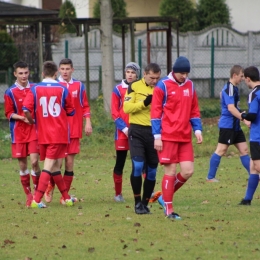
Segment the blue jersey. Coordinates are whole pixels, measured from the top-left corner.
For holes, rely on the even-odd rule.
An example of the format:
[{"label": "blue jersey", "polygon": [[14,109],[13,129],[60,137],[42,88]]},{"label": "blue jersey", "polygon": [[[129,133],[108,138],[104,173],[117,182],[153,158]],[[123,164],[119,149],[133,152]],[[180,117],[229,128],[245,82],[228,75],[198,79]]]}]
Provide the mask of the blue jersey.
[{"label": "blue jersey", "polygon": [[257,115],[256,119],[255,120],[251,122],[250,133],[250,142],[260,142],[260,101],[260,87],[259,85],[255,87],[249,95],[248,101],[249,109],[249,113],[253,113]]},{"label": "blue jersey", "polygon": [[240,120],[231,114],[228,109],[228,105],[232,104],[240,111],[239,105],[240,101],[238,87],[234,86],[231,82],[227,82],[223,88],[220,95],[221,103],[221,115],[218,126],[221,128],[233,129],[235,131],[240,131],[241,129],[240,124]]}]

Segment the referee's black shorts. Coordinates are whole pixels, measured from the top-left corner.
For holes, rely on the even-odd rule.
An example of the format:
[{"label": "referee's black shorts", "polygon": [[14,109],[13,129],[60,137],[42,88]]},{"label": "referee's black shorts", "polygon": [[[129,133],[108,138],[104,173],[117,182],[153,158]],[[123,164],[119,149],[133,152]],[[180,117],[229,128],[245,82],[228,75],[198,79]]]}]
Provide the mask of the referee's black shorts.
[{"label": "referee's black shorts", "polygon": [[219,132],[219,136],[218,143],[229,145],[237,144],[238,143],[246,142],[246,139],[244,134],[242,130],[238,131],[234,131],[233,129],[220,128]]},{"label": "referee's black shorts", "polygon": [[145,126],[134,124],[130,124],[130,125],[128,133],[129,146],[130,150],[131,158],[138,156],[143,157],[146,163],[151,165],[156,164],[158,164],[158,157],[157,152],[154,148],[154,138],[152,134],[152,131],[151,126]]},{"label": "referee's black shorts", "polygon": [[260,160],[260,142],[250,142],[250,149],[251,159],[254,160]]}]

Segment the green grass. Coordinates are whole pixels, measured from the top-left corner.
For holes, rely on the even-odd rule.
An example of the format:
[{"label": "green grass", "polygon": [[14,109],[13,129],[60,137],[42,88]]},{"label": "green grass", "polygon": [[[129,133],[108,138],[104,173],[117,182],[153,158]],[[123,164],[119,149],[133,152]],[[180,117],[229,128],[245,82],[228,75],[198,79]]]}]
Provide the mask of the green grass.
[{"label": "green grass", "polygon": [[[82,141],[81,152],[76,158],[75,169],[75,176],[71,193],[76,195],[80,200],[74,207],[68,208],[59,204],[60,193],[55,188],[54,199],[47,209],[28,209],[24,206],[25,198],[19,179],[18,165],[17,160],[10,159],[10,142],[4,138],[8,131],[8,127],[4,122],[0,128],[1,187],[0,192],[0,259],[8,260],[51,259],[146,259],[152,260],[173,259],[260,259],[260,247],[258,227],[259,222],[258,217],[260,210],[259,194],[257,191],[251,206],[238,206],[239,201],[243,198],[247,183],[247,174],[241,163],[237,152],[234,147],[230,147],[229,152],[222,158],[217,177],[222,181],[218,183],[205,183],[210,156],[216,148],[218,132],[217,126],[213,124],[206,124],[203,131],[204,141],[203,145],[195,145],[195,174],[175,195],[174,202],[175,211],[181,215],[182,221],[171,221],[164,218],[162,209],[158,203],[151,204],[151,215],[141,216],[134,213],[134,201],[129,180],[131,169],[131,162],[128,155],[124,173],[123,192],[126,203],[118,204],[113,201],[113,184],[112,173],[115,161],[115,154],[113,140],[113,125],[109,116],[103,113],[101,101],[91,102],[92,111],[93,133],[92,137],[84,137]],[[163,167],[159,166],[157,176],[156,190],[160,190],[163,173]],[[0,118],[4,114],[0,106]],[[243,127],[247,136],[249,131]]]}]

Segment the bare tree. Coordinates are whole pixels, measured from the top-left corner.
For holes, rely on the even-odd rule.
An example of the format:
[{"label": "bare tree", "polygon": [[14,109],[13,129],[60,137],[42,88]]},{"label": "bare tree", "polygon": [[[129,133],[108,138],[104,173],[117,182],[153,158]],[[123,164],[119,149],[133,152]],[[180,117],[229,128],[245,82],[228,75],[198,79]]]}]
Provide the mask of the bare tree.
[{"label": "bare tree", "polygon": [[104,105],[104,109],[108,112],[110,111],[112,90],[115,83],[114,80],[114,69],[113,50],[112,31],[113,15],[111,3],[111,0],[99,0],[100,5],[101,23],[101,31],[100,29],[101,36],[101,40],[102,62],[102,86]]}]

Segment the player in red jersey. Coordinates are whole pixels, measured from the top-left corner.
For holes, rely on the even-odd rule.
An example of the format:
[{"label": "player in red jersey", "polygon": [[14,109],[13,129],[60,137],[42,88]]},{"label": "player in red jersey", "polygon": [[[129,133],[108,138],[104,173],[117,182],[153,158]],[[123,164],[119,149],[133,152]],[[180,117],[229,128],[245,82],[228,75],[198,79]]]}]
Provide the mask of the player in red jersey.
[{"label": "player in red jersey", "polygon": [[73,206],[77,199],[70,196],[67,191],[66,186],[61,174],[60,167],[61,160],[66,156],[67,150],[67,146],[69,142],[69,126],[67,116],[74,116],[75,110],[71,96],[67,88],[60,84],[55,80],[57,75],[58,69],[56,64],[50,60],[43,63],[43,81],[34,85],[28,93],[23,103],[23,109],[26,116],[30,123],[34,123],[30,113],[35,113],[35,121],[38,137],[38,141],[40,149],[40,159],[45,161],[41,174],[38,187],[35,193],[34,199],[31,204],[31,207],[36,208],[45,208],[46,206],[41,200],[45,192],[51,177],[55,180],[54,181],[62,195],[67,206]]},{"label": "player in red jersey", "polygon": [[[180,56],[175,62],[173,66],[173,71],[167,76],[159,81],[153,92],[151,115],[152,129],[154,137],[154,147],[158,152],[159,162],[164,165],[165,173],[162,182],[162,197],[164,201],[163,205],[165,210],[166,217],[172,219],[180,219],[179,215],[173,211],[173,207],[172,202],[174,194],[192,175],[194,170],[194,158],[191,134],[193,128],[198,144],[202,144],[202,127],[197,95],[192,81],[188,77],[190,70],[190,65],[189,61],[186,57]],[[177,165],[180,164],[180,172],[177,174]],[[158,200],[160,204],[160,200],[161,196]]]},{"label": "player in red jersey", "polygon": [[126,78],[122,80],[122,82],[114,87],[112,94],[111,103],[111,111],[112,117],[115,123],[116,128],[115,133],[116,163],[114,167],[113,176],[115,191],[114,201],[118,202],[124,202],[124,199],[122,195],[122,176],[128,149],[129,151],[128,138],[129,115],[123,112],[123,105],[125,94],[130,83],[138,79],[140,74],[140,68],[138,64],[133,62],[126,64],[125,73]]},{"label": "player in red jersey", "polygon": [[37,141],[36,130],[34,125],[29,123],[27,119],[24,115],[22,108],[22,104],[25,97],[30,89],[32,85],[28,80],[29,76],[29,69],[27,64],[22,61],[18,61],[13,65],[14,69],[14,76],[16,77],[16,81],[11,87],[6,90],[4,97],[5,102],[4,105],[5,111],[5,115],[10,121],[9,125],[10,129],[12,146],[11,144],[12,153],[12,157],[18,159],[19,166],[20,170],[20,180],[27,198],[26,203],[27,208],[31,204],[33,197],[31,192],[30,181],[30,176],[27,163],[27,156],[30,155],[31,168],[31,172],[32,180],[34,185],[34,189],[36,189],[38,184],[40,173],[40,169],[38,161],[39,149]]},{"label": "player in red jersey", "polygon": [[[71,59],[66,59],[61,60],[59,64],[59,70],[60,76],[58,79],[59,83],[65,86],[69,91],[71,95],[75,109],[75,115],[72,117],[68,117],[69,124],[70,128],[70,142],[68,146],[67,156],[65,158],[65,169],[63,178],[66,185],[68,192],[70,189],[74,174],[74,163],[75,155],[80,152],[80,139],[82,138],[83,118],[86,120],[84,129],[87,136],[90,136],[92,132],[92,128],[90,116],[90,108],[84,84],[80,81],[72,78],[72,73],[74,72],[73,63]],[[52,201],[54,187],[55,187],[53,180],[51,180],[45,193],[45,199],[47,203]],[[64,200],[61,196],[60,202],[64,205]]]}]

